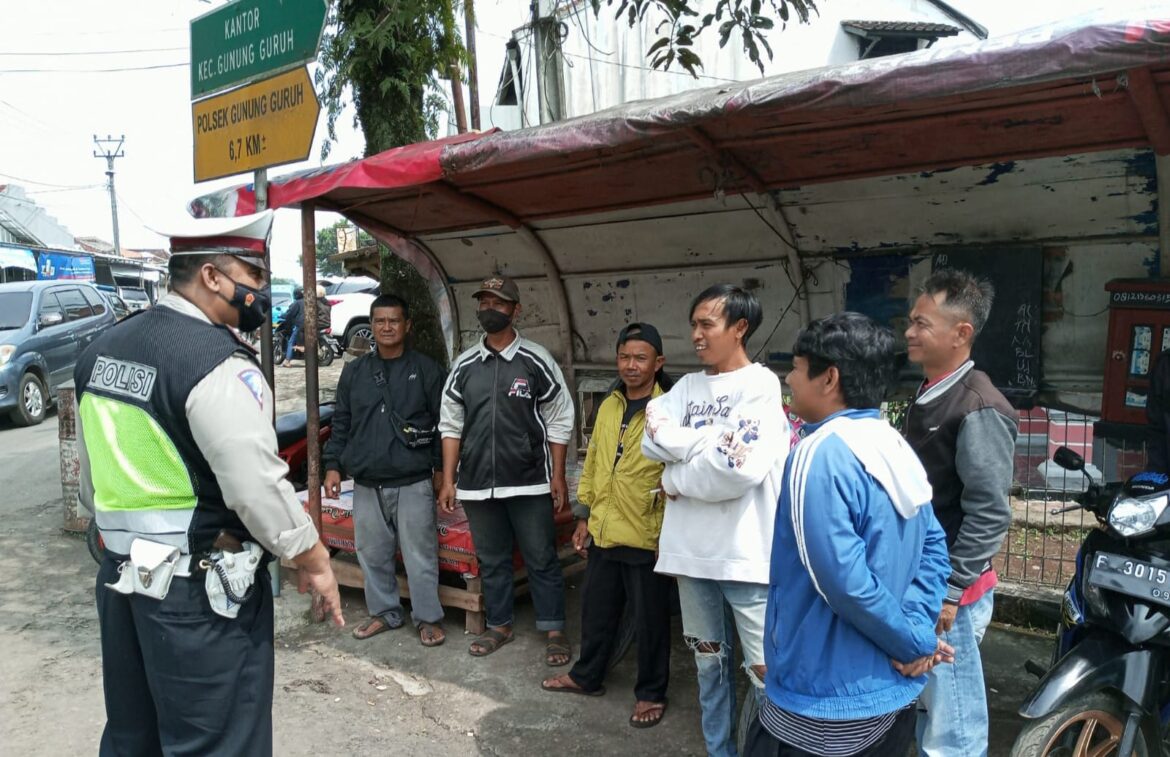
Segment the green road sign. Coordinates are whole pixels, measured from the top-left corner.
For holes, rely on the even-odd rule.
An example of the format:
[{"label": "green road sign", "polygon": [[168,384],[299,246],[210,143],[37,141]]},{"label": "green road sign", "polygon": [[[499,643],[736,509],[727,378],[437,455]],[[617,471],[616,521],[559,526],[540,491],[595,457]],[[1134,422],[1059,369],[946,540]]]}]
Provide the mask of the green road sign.
[{"label": "green road sign", "polygon": [[194,99],[298,65],[315,59],[326,18],[327,0],[234,0],[191,21],[191,92]]}]

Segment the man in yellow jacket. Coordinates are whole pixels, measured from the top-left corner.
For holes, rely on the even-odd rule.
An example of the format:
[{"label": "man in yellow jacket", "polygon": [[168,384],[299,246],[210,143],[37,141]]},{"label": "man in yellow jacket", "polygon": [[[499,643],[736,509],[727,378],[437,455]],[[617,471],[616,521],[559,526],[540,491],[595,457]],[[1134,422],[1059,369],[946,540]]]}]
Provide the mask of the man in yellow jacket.
[{"label": "man in yellow jacket", "polygon": [[636,630],[638,674],[635,689],[636,704],[629,725],[642,729],[658,725],[665,711],[669,670],[671,577],[653,572],[665,505],[660,485],[663,464],[644,458],[641,448],[647,402],[670,388],[672,382],[662,369],[665,361],[659,333],[651,324],[631,323],[620,332],[617,347],[617,364],[620,381],[598,410],[578,490],[578,501],[589,508],[588,520],[579,520],[573,544],[588,561],[582,599],[582,637],[580,658],[569,673],[544,680],[541,687],[548,691],[594,696],[605,694],[603,683],[627,601],[633,609]]}]

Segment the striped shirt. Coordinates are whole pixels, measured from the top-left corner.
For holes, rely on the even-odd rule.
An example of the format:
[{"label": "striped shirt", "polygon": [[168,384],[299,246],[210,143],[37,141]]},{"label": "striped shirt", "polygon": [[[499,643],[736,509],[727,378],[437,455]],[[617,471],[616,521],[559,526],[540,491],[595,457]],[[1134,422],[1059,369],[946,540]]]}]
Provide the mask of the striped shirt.
[{"label": "striped shirt", "polygon": [[889,732],[898,716],[905,708],[871,718],[851,720],[831,720],[806,717],[780,708],[764,696],[760,711],[760,720],[765,729],[775,738],[792,747],[823,757],[851,757],[875,745]]}]

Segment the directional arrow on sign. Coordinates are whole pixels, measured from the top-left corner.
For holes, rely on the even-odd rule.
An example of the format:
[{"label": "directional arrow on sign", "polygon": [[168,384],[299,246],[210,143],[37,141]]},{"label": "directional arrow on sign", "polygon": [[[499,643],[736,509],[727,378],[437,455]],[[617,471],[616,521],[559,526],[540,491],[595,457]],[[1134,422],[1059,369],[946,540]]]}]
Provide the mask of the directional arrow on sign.
[{"label": "directional arrow on sign", "polygon": [[310,153],[320,108],[306,68],[302,67],[192,104],[192,120],[194,136],[194,178],[197,182],[307,159]]},{"label": "directional arrow on sign", "polygon": [[195,99],[242,83],[251,81],[315,59],[326,19],[327,0],[234,0],[193,20],[190,25],[191,41],[191,98]]}]

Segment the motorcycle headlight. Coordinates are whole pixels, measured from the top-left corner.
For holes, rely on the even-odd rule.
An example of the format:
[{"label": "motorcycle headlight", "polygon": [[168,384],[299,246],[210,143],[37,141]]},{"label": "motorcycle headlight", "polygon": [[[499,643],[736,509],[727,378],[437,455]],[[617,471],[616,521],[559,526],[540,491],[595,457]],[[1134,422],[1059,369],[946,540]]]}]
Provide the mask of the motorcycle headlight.
[{"label": "motorcycle headlight", "polygon": [[1118,533],[1125,537],[1132,537],[1151,531],[1158,519],[1167,507],[1168,498],[1165,494],[1156,498],[1122,498],[1117,501],[1110,510],[1108,516],[1109,525]]},{"label": "motorcycle headlight", "polygon": [[14,353],[16,348],[15,345],[0,345],[0,366],[3,366],[8,363]]}]

